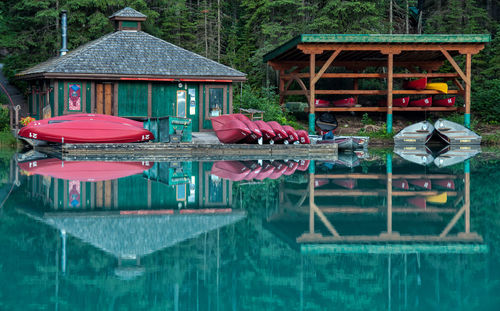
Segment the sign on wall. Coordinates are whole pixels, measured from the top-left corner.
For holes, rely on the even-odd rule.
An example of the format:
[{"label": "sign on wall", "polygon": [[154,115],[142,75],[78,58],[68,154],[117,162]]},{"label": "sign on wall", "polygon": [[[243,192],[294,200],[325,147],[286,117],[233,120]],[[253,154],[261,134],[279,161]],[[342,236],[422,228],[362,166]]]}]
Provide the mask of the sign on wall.
[{"label": "sign on wall", "polygon": [[81,84],[79,83],[72,83],[68,84],[68,99],[69,97],[68,110],[71,111],[82,111],[81,102]]},{"label": "sign on wall", "polygon": [[196,93],[195,89],[189,89],[190,105],[189,114],[191,115],[195,115],[196,113]]}]

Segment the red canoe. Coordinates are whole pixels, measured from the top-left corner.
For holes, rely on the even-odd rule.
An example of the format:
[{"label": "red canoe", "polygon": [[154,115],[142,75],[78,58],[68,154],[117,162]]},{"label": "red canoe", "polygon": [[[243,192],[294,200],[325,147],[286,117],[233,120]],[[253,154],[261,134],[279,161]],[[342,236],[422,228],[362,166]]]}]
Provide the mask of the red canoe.
[{"label": "red canoe", "polygon": [[332,182],[333,183],[341,187],[348,189],[352,189],[356,187],[357,183],[355,179],[333,179]]},{"label": "red canoe", "polygon": [[275,168],[273,172],[273,173],[268,176],[269,179],[276,179],[280,177],[286,171],[288,167],[287,166],[284,162],[280,161],[274,161],[271,163]]},{"label": "red canoe", "polygon": [[446,107],[450,107],[454,106],[455,102],[455,97],[450,97],[450,98],[435,100],[433,102],[433,106]]},{"label": "red canoe", "polygon": [[287,133],[280,124],[275,121],[268,121],[267,124],[272,128],[276,135],[273,139],[273,141],[279,143],[279,142],[283,142],[286,138],[287,140],[288,135]]},{"label": "red canoe", "polygon": [[245,139],[245,142],[251,143],[255,143],[259,140],[258,139],[262,137],[262,133],[258,126],[246,116],[242,114],[233,114],[234,117],[241,121],[250,129],[252,133]]},{"label": "red canoe", "polygon": [[56,143],[127,143],[148,141],[154,139],[154,135],[148,130],[124,123],[111,122],[102,120],[95,120],[81,119],[83,120],[55,123],[50,123],[24,127],[19,132],[19,136],[26,138]]},{"label": "red canoe", "polygon": [[250,129],[241,121],[235,117],[231,115],[223,115],[211,118],[212,126],[220,142],[228,144],[239,142],[244,139],[252,133]]},{"label": "red canoe", "polygon": [[329,184],[329,179],[315,179],[314,182],[314,187],[317,188],[321,187],[325,185]]},{"label": "red canoe", "polygon": [[48,158],[40,160],[36,160],[28,162],[18,163],[20,169],[31,174],[54,177],[59,179],[80,181],[85,182],[95,182],[99,181],[112,180],[136,174],[140,174],[149,169],[153,166],[154,162],[115,162],[93,161],[64,161],[53,158]]},{"label": "red canoe", "polygon": [[281,126],[283,127],[283,128],[286,132],[288,137],[287,139],[289,143],[292,143],[296,141],[299,141],[299,137],[294,128],[290,126],[286,125]]},{"label": "red canoe", "polygon": [[411,179],[409,180],[409,184],[410,184],[417,187],[429,190],[431,190],[431,180],[429,179]]},{"label": "red canoe", "polygon": [[410,197],[412,198],[408,198],[407,201],[410,205],[423,209],[426,209],[426,199],[423,197]]},{"label": "red canoe", "polygon": [[272,164],[267,161],[264,161],[262,165],[262,168],[257,176],[255,176],[255,179],[258,180],[263,180],[267,178],[274,172],[275,168]]},{"label": "red canoe", "polygon": [[409,188],[408,181],[405,179],[399,179],[397,180],[393,180],[393,184],[392,182],[393,188],[399,189],[406,190],[410,189]]},{"label": "red canoe", "polygon": [[265,122],[261,120],[255,120],[257,121],[253,121],[259,128],[262,133],[264,140],[264,142],[268,142],[273,139],[276,135],[273,129]]},{"label": "red canoe", "polygon": [[[393,107],[404,107],[408,106],[409,100],[410,102],[410,97],[404,97],[400,98],[393,98],[393,104],[392,102]],[[380,100],[378,105],[383,107],[387,105],[387,99],[383,100]]]},{"label": "red canoe", "polygon": [[262,169],[262,166],[257,163],[259,162],[255,161],[243,161],[242,163],[251,170],[249,174],[243,179],[246,180],[252,180],[258,175]]},{"label": "red canoe", "polygon": [[238,161],[218,161],[213,164],[211,171],[211,175],[215,175],[224,179],[228,179],[232,181],[240,181],[244,179],[251,171],[249,168],[242,163]]},{"label": "red canoe", "polygon": [[303,130],[297,130],[296,132],[299,138],[299,143],[302,144],[310,144],[310,139],[307,131]]},{"label": "red canoe", "polygon": [[427,78],[423,78],[421,79],[413,80],[409,81],[405,81],[403,84],[403,88],[406,89],[410,89],[421,90],[425,89],[425,88],[427,84]]},{"label": "red canoe", "polygon": [[330,103],[329,101],[320,99],[316,99],[315,102],[315,107],[328,107]]},{"label": "red canoe", "polygon": [[107,121],[112,122],[123,123],[138,127],[143,129],[143,122],[136,121],[129,119],[115,116],[102,114],[92,114],[82,113],[80,114],[72,114],[54,117],[35,121],[31,122],[28,126],[36,126],[48,124],[68,121],[89,120],[96,120]]},{"label": "red canoe", "polygon": [[455,188],[454,180],[450,179],[444,179],[440,180],[433,180],[432,183],[435,186],[439,186],[437,187],[447,189],[451,190],[454,190]]},{"label": "red canoe", "polygon": [[416,107],[430,107],[432,104],[432,97],[430,97],[426,98],[412,101],[409,103],[409,106]]},{"label": "red canoe", "polygon": [[336,107],[351,107],[355,105],[356,103],[355,98],[351,97],[352,98],[347,98],[339,100],[332,101],[332,105]]},{"label": "red canoe", "polygon": [[310,160],[301,160],[299,161],[299,165],[297,169],[297,170],[302,171],[306,171],[308,168],[310,164]]},{"label": "red canoe", "polygon": [[285,164],[287,164],[287,168],[283,174],[283,175],[287,175],[287,176],[291,175],[295,172],[298,167],[299,163],[294,161],[289,161]]}]

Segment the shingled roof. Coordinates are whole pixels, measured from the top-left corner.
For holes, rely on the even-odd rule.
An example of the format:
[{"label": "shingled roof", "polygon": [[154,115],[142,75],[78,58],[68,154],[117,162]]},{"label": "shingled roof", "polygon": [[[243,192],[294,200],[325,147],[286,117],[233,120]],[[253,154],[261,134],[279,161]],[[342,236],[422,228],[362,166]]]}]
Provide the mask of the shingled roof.
[{"label": "shingled roof", "polygon": [[129,7],[125,7],[125,8],[117,12],[108,17],[111,19],[111,18],[120,17],[124,17],[131,18],[129,17],[136,18],[146,18],[147,16]]},{"label": "shingled roof", "polygon": [[[142,31],[119,30],[79,47],[63,56],[54,58],[21,72],[17,74],[17,78],[26,79],[45,77],[45,78],[94,78],[114,80],[121,77],[138,78],[186,78],[218,80],[243,81],[246,79],[244,73],[179,47]],[[142,14],[130,8],[126,8],[111,16],[134,14]]]}]

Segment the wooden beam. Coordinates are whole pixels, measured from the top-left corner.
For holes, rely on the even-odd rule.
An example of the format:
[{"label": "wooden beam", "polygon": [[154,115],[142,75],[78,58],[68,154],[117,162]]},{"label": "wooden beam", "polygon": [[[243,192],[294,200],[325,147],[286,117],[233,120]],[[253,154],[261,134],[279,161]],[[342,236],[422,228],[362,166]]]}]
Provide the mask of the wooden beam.
[{"label": "wooden beam", "polygon": [[388,108],[384,107],[334,107],[330,108],[316,108],[316,111],[320,112],[324,112],[329,111],[333,112],[338,111],[336,112],[355,111],[375,112],[386,112]]},{"label": "wooden beam", "polygon": [[[363,112],[386,112],[388,107],[323,107],[321,108],[315,108],[315,111],[320,112],[324,112],[328,111],[335,112],[358,111]],[[442,111],[452,112],[457,111],[462,111],[465,109],[462,107],[393,107],[393,111],[404,112],[423,111],[421,112],[428,111],[435,111],[433,112]],[[305,108],[305,113],[309,109]]]},{"label": "wooden beam", "polygon": [[457,80],[456,78],[452,80],[453,84],[457,86],[457,87],[460,91],[464,91],[465,90],[463,86],[458,80],[458,78]]},{"label": "wooden beam", "polygon": [[355,179],[369,179],[384,180],[386,175],[384,174],[363,174],[353,173],[350,173],[346,174],[316,174],[315,176],[316,178],[329,179],[344,179],[348,178]]},{"label": "wooden beam", "polygon": [[324,73],[329,67],[332,63],[335,58],[339,55],[342,50],[341,48],[336,50],[335,51],[328,59],[319,71],[314,77],[312,83],[315,84],[321,77]]},{"label": "wooden beam", "polygon": [[470,84],[471,78],[471,54],[467,54],[466,57],[466,75],[465,96],[464,100],[465,102],[465,112],[466,114],[470,114],[471,102],[471,82]]},{"label": "wooden beam", "polygon": [[311,205],[313,211],[316,213],[322,222],[332,235],[336,237],[340,237],[340,236],[331,223],[320,209],[313,203],[312,207]]},{"label": "wooden beam", "polygon": [[314,234],[315,229],[314,224],[315,226],[314,219],[314,207],[315,189],[314,185],[315,181],[315,175],[313,174],[309,174],[309,205],[310,209],[309,214],[309,233]]},{"label": "wooden beam", "polygon": [[[358,61],[334,61],[330,66],[339,67],[344,67],[362,69],[368,67],[387,67],[387,61],[383,60],[374,60],[366,61],[360,60]],[[394,66],[406,68],[410,66],[416,66],[420,67],[424,66],[429,67],[438,68],[443,65],[444,61],[394,61]],[[305,67],[309,66],[309,61],[280,61],[279,63],[286,67],[291,68],[297,66]],[[316,66],[322,66],[326,61],[316,60]]]},{"label": "wooden beam", "polygon": [[394,54],[398,54],[402,51],[439,51],[443,47],[451,51],[458,51],[464,54],[470,53],[471,54],[476,54],[484,48],[485,43],[475,44],[447,44],[443,45],[433,44],[390,44],[385,43],[375,44],[369,43],[371,44],[362,43],[358,44],[320,43],[305,43],[296,45],[298,49],[312,53],[320,54],[324,51],[328,51],[340,49],[347,51],[381,51],[385,54],[393,53]]},{"label": "wooden beam", "polygon": [[[316,89],[315,94],[328,95],[340,94],[341,95],[356,95],[354,94],[363,95],[385,95],[387,92],[384,90],[317,90]],[[304,91],[302,90],[290,90],[285,92],[286,95],[306,95]]]},{"label": "wooden beam", "polygon": [[468,234],[464,234],[453,236],[447,236],[443,237],[431,235],[401,235],[397,234],[377,236],[369,235],[361,235],[341,236],[337,237],[331,236],[309,236],[306,234],[299,236],[296,241],[299,243],[304,243],[319,242],[323,243],[346,242],[390,242],[446,242],[483,242],[482,237],[475,233]]},{"label": "wooden beam", "polygon": [[470,79],[467,79],[467,76],[466,76],[458,65],[448,52],[447,50],[440,46],[440,49],[443,54],[454,68],[456,71],[458,73],[465,83],[470,85]]},{"label": "wooden beam", "polygon": [[449,232],[455,225],[460,218],[462,216],[466,209],[466,205],[464,204],[462,207],[455,215],[445,228],[441,233],[439,236],[440,237],[445,237]]},{"label": "wooden beam", "polygon": [[[406,94],[425,95],[442,95],[445,94],[441,92],[436,90],[393,90],[393,94]],[[448,93],[446,94],[462,94],[463,92],[464,91],[456,90],[448,90]]]},{"label": "wooden beam", "polygon": [[[314,79],[310,79],[309,88],[309,99],[308,97],[309,105],[309,112],[312,116],[315,112],[315,94],[316,96],[315,88],[315,84],[313,80]],[[312,53],[310,55],[310,66],[309,64],[310,77],[314,77],[315,75],[315,70],[316,62],[315,64],[316,58],[316,54]],[[310,131],[313,125],[309,124]],[[309,119],[309,123],[312,121],[310,120]]]}]

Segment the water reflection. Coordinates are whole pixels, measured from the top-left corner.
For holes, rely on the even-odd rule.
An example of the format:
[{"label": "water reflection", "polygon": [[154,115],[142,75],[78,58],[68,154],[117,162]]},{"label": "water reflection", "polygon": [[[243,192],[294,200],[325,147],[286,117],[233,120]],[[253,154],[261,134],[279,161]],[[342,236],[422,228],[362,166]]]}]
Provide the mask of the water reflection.
[{"label": "water reflection", "polygon": [[[500,241],[500,226],[486,225],[496,207],[494,184],[474,188],[474,182],[490,173],[491,168],[473,159],[444,168],[414,164],[392,153],[373,150],[370,154],[343,154],[331,161],[303,160],[188,162],[79,162],[23,157],[20,163],[10,162],[9,180],[19,179],[22,186],[11,195],[0,219],[0,242],[4,251],[0,273],[3,280],[2,305],[9,309],[25,309],[17,302],[28,295],[34,307],[49,309],[82,309],[91,304],[98,309],[134,308],[142,309],[213,310],[266,309],[323,310],[335,307],[347,310],[415,310],[427,308],[443,310],[469,310],[496,306],[499,274],[492,269],[500,262],[495,245]],[[500,168],[499,161],[487,164]],[[91,171],[103,172],[101,177]]]}]

